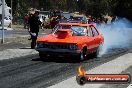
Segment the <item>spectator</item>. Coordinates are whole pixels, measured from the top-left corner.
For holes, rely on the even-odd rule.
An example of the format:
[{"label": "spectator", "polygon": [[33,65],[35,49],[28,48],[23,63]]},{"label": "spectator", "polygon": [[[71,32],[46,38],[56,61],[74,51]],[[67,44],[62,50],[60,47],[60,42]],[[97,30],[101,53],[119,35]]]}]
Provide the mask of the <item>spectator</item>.
[{"label": "spectator", "polygon": [[55,26],[58,22],[56,18],[57,17],[52,17],[50,22],[51,28],[51,29],[55,27]]},{"label": "spectator", "polygon": [[28,15],[25,15],[24,20],[24,28],[26,29],[28,25]]},{"label": "spectator", "polygon": [[60,18],[59,23],[63,23],[64,21],[64,23],[68,21],[67,20],[64,16],[61,16],[61,20]]},{"label": "spectator", "polygon": [[115,22],[117,20],[117,16],[114,16],[111,21],[111,23]]},{"label": "spectator", "polygon": [[39,30],[39,26],[41,25],[41,21],[40,21],[38,16],[39,14],[38,10],[37,12],[36,10],[34,14],[33,15],[33,16],[30,17],[28,22],[29,24],[29,31],[31,35],[31,41],[32,39],[31,44],[31,48],[34,49],[36,45],[36,42]]}]

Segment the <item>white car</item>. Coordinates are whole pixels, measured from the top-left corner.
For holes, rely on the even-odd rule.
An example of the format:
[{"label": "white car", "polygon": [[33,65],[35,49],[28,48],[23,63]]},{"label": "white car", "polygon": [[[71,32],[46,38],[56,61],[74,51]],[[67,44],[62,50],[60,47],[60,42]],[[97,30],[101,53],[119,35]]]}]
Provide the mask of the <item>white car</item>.
[{"label": "white car", "polygon": [[46,21],[46,23],[49,18],[48,15],[44,15],[40,14],[39,17],[40,21],[42,22]]},{"label": "white car", "polygon": [[[5,17],[4,20],[4,27],[9,27],[11,23],[11,18],[9,17]],[[0,21],[0,25],[2,25],[2,21]]]}]

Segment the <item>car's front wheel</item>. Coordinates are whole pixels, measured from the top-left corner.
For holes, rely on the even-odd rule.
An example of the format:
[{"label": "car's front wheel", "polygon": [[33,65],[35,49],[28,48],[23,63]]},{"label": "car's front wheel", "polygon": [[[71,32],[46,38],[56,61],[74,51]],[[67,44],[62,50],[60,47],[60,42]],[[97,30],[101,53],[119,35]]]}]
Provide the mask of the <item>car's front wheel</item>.
[{"label": "car's front wheel", "polygon": [[79,57],[79,61],[82,61],[86,59],[87,55],[87,48],[83,48],[83,49],[80,54]]},{"label": "car's front wheel", "polygon": [[102,50],[103,45],[101,43],[94,54],[93,52],[94,57],[99,57],[100,53]]},{"label": "car's front wheel", "polygon": [[39,52],[39,56],[41,59],[46,57],[46,54],[45,54],[41,52]]}]

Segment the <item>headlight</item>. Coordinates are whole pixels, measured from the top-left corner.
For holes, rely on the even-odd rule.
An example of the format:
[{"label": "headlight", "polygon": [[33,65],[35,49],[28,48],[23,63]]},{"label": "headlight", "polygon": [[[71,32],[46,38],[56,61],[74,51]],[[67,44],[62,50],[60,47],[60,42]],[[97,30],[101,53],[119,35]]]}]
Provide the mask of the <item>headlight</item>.
[{"label": "headlight", "polygon": [[70,47],[70,49],[75,50],[77,49],[77,45],[75,44],[71,44]]},{"label": "headlight", "polygon": [[42,42],[38,42],[37,45],[38,48],[43,48],[43,43]]}]

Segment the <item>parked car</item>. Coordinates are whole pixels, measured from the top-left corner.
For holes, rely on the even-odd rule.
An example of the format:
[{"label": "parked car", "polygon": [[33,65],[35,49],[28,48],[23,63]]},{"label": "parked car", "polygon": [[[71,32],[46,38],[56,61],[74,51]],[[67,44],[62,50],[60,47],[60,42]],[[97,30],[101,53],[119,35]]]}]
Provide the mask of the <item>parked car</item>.
[{"label": "parked car", "polygon": [[71,16],[69,20],[69,22],[74,23],[88,23],[87,17],[83,15],[74,15],[76,16]]},{"label": "parked car", "polygon": [[[9,17],[5,17],[4,20],[4,25],[5,27],[9,27],[11,23],[11,18]],[[2,21],[1,19],[0,24],[2,27]]]},{"label": "parked car", "polygon": [[60,23],[58,24],[57,24],[52,33],[49,34],[38,38],[37,40],[37,44],[36,49],[39,53],[40,58],[42,58],[50,55],[54,56],[52,55],[70,56],[78,57],[77,58],[78,60],[83,61],[88,55],[93,53],[96,57],[98,55],[101,48],[104,42],[104,38],[103,36],[94,25],[90,24],[86,24],[70,23]]}]

